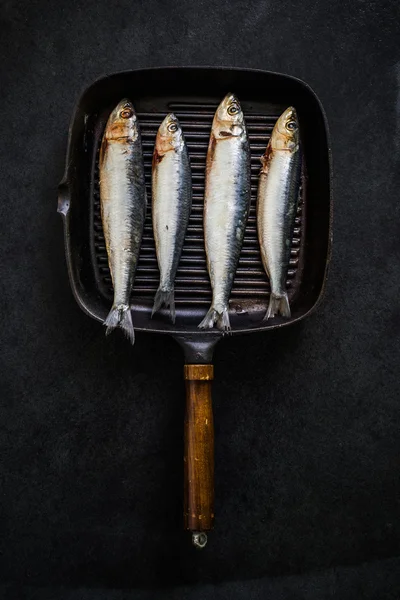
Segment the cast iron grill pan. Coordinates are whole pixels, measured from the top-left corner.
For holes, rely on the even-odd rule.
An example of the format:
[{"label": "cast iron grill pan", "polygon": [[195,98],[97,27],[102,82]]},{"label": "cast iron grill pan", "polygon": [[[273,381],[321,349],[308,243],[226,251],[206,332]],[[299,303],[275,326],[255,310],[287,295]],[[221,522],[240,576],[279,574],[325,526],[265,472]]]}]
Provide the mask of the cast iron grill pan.
[{"label": "cast iron grill pan", "polygon": [[[131,300],[135,330],[170,334],[181,344],[185,355],[186,404],[184,466],[184,527],[193,532],[193,541],[197,547],[205,546],[205,532],[213,527],[213,421],[211,399],[212,362],[213,348],[222,335],[217,329],[201,331],[197,328],[211,301],[211,289],[206,266],[203,233],[203,205],[205,162],[212,120],[217,105],[228,91],[235,92],[240,99],[247,123],[251,149],[251,209],[230,302],[230,317],[233,335],[268,330],[291,325],[311,313],[321,299],[330,255],[331,235],[330,153],[327,126],[323,110],[316,96],[306,84],[288,76],[260,71],[219,68],[187,68],[183,67],[139,70],[112,75],[96,82],[85,91],[76,108],[70,130],[65,174],[59,188],[59,211],[63,217],[67,265],[72,289],[78,303],[87,314],[103,322],[111,307],[113,293],[100,217],[98,160],[100,143],[110,111],[125,96],[134,102],[141,126],[149,204],[139,262]],[[256,196],[261,156],[265,149],[277,118],[288,105],[294,105],[298,111],[306,177],[303,171],[299,208],[296,220],[286,284],[293,314],[289,319],[276,318],[262,322],[268,302],[270,284],[262,267],[256,229]],[[177,320],[174,326],[165,312],[149,318],[159,279],[151,221],[151,164],[156,132],[164,116],[171,111],[175,112],[181,123],[189,149],[193,180],[193,208],[176,281]]]}]

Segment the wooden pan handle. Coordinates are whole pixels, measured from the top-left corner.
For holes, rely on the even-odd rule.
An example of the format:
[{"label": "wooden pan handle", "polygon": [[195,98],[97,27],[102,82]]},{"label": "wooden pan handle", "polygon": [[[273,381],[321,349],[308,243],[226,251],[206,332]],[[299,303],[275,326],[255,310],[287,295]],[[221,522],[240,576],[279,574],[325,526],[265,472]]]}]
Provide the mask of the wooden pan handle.
[{"label": "wooden pan handle", "polygon": [[193,544],[199,548],[204,547],[208,539],[204,532],[213,528],[214,512],[214,432],[211,390],[211,382],[213,378],[213,364],[186,364],[184,368],[184,375],[186,382],[186,403],[185,426],[184,459],[184,524],[186,529],[193,532]]}]

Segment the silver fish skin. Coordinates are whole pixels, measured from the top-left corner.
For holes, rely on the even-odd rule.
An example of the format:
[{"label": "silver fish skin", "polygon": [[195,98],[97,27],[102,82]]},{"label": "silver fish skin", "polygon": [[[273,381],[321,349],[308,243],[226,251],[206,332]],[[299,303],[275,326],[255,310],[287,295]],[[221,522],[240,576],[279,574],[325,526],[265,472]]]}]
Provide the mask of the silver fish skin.
[{"label": "silver fish skin", "polygon": [[216,323],[219,330],[230,331],[229,311],[229,299],[242,246],[249,209],[251,192],[250,183],[250,149],[244,116],[238,98],[230,92],[223,100],[216,111],[213,122],[207,156],[205,190],[204,226],[205,244],[208,268],[213,294],[211,307],[198,327],[202,329],[211,329]]},{"label": "silver fish skin", "polygon": [[130,296],[138,259],[146,211],[146,194],[144,168],[139,124],[132,103],[125,98],[113,110],[108,120],[103,137],[100,153],[100,197],[102,221],[110,270],[114,289],[114,298],[111,310],[104,323],[107,328],[107,334],[117,327],[121,328],[133,345],[135,339],[130,306]]},{"label": "silver fish skin", "polygon": [[284,317],[291,317],[291,312],[286,289],[286,280],[290,257],[291,243],[299,194],[301,175],[301,155],[298,120],[296,110],[290,106],[279,118],[275,125],[265,153],[261,159],[262,165],[259,181],[257,201],[257,227],[263,265],[270,280],[271,292],[269,304],[264,320],[280,315]]},{"label": "silver fish skin", "polygon": [[169,113],[160,126],[157,134],[153,156],[152,177],[152,211],[153,227],[158,265],[160,272],[160,283],[155,297],[152,315],[164,305],[169,308],[171,320],[175,323],[174,283],[180,259],[190,215],[192,202],[192,185],[189,155],[181,127],[178,120],[174,114]]}]

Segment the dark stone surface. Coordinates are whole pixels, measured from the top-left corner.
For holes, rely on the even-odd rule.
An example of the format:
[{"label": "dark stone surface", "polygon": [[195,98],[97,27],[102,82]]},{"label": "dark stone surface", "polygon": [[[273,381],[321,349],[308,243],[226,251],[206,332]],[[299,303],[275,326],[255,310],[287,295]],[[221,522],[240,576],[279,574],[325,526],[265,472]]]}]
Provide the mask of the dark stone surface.
[{"label": "dark stone surface", "polygon": [[[158,588],[160,597],[305,599],[312,598],[399,598],[400,590],[399,296],[399,215],[400,83],[399,6],[397,1],[259,2],[252,0],[181,2],[14,2],[2,2],[0,187],[1,291],[1,481],[0,592],[4,598],[151,598],[156,592],[133,593],[133,589]],[[324,302],[314,317],[288,331],[221,342],[215,354],[215,383],[217,528],[205,552],[195,553],[180,530],[181,516],[183,393],[181,349],[170,339],[139,334],[133,350],[117,335],[105,338],[103,328],[80,311],[71,294],[63,254],[62,223],[56,212],[56,187],[62,175],[68,125],[73,106],[83,88],[103,74],[130,68],[181,64],[253,67],[284,72],[302,78],[314,88],[326,110],[331,130],[334,167],[335,225],[332,267]]]}]

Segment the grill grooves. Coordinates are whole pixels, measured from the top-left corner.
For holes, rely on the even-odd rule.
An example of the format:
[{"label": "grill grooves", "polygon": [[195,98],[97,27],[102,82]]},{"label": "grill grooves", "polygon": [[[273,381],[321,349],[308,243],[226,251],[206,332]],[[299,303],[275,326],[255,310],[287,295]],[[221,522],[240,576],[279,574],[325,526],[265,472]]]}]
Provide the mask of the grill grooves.
[{"label": "grill grooves", "polygon": [[[177,305],[188,305],[201,307],[210,303],[212,295],[206,264],[202,223],[205,163],[211,124],[217,104],[170,103],[169,110],[176,114],[182,126],[190,156],[193,186],[193,207],[175,284],[175,300]],[[265,149],[278,115],[245,114],[251,149],[251,207],[243,245],[231,295],[231,303],[251,300],[265,304],[270,292],[269,282],[262,266],[256,228],[256,197],[260,164],[259,158]],[[166,113],[139,113],[138,116],[141,128],[148,199],[148,208],[141,250],[132,295],[132,303],[139,301],[151,306],[158,286],[159,278],[151,220],[151,164],[156,132]],[[98,163],[100,139],[97,150],[93,187],[93,222],[97,280],[100,293],[109,300],[113,299],[113,291],[101,222],[99,195],[99,167]],[[302,225],[302,212],[303,198],[300,199],[291,251],[291,257],[287,277],[289,299],[295,292],[293,281],[297,272],[301,238],[304,233]]]}]

